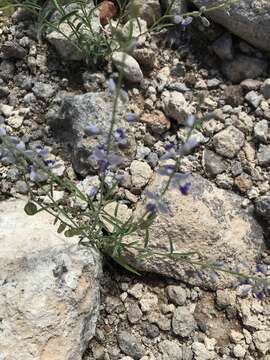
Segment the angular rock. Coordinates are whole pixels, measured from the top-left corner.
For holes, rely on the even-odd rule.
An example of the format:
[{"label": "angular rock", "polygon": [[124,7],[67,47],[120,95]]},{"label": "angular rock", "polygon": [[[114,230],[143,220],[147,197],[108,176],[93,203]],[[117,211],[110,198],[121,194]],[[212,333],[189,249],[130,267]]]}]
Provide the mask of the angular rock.
[{"label": "angular rock", "polygon": [[43,100],[47,100],[51,98],[54,95],[55,91],[55,90],[52,85],[41,82],[35,82],[33,87],[32,90],[35,96]]},{"label": "angular rock", "polygon": [[207,350],[204,344],[197,341],[195,341],[192,345],[192,349],[196,360],[209,360],[214,359],[216,354],[213,352]]},{"label": "angular rock", "polygon": [[255,91],[251,90],[253,91],[248,92],[245,97],[245,100],[256,109],[260,104],[262,100],[262,95],[260,95]]},{"label": "angular rock", "polygon": [[132,304],[129,308],[128,310],[128,314],[127,314],[129,322],[132,324],[134,324],[136,323],[142,318],[143,314],[141,310],[137,304]]},{"label": "angular rock", "polygon": [[234,107],[234,106],[238,106],[242,104],[243,104],[244,100],[242,87],[239,85],[230,85],[232,86],[227,86],[224,91],[224,95],[226,103]]},{"label": "angular rock", "polygon": [[255,205],[256,214],[257,214],[259,218],[261,218],[270,224],[270,195],[265,195],[260,197],[256,200]]},{"label": "angular rock", "polygon": [[265,145],[261,144],[259,147],[257,154],[257,157],[259,165],[263,166],[267,166],[270,165],[270,145]]},{"label": "angular rock", "polygon": [[232,38],[233,37],[229,34],[224,34],[216,40],[215,41],[211,46],[213,50],[216,54],[221,60],[233,60],[234,54]]},{"label": "angular rock", "polygon": [[73,32],[72,31],[70,27],[67,23],[62,23],[60,26],[60,31],[62,32],[57,31],[53,31],[48,34],[46,38],[48,41],[56,50],[62,58],[71,60],[75,61],[79,61],[83,59],[83,55],[79,49],[77,49],[73,42],[74,41],[75,41]]},{"label": "angular rock", "polygon": [[185,289],[180,286],[169,285],[166,289],[169,300],[173,302],[174,304],[179,305],[184,305],[187,297]]},{"label": "angular rock", "polygon": [[190,336],[193,331],[197,328],[197,324],[193,315],[190,310],[186,307],[182,306],[178,306],[173,315],[172,322],[172,329],[174,334],[182,337],[186,337]]},{"label": "angular rock", "polygon": [[0,78],[1,78],[6,81],[11,80],[15,72],[15,63],[10,60],[3,60],[0,64]]},{"label": "angular rock", "polygon": [[65,360],[81,360],[83,353],[94,333],[99,307],[99,278],[101,274],[101,265],[99,257],[91,248],[79,248],[77,244],[78,239],[74,238],[70,240],[61,235],[56,233],[56,227],[52,226],[53,218],[46,213],[40,213],[31,218],[25,214],[23,209],[25,202],[21,200],[13,200],[0,203],[0,316],[1,320],[0,343],[0,358],[8,360],[14,359],[19,360],[29,359],[34,360],[46,359]]},{"label": "angular rock", "polygon": [[206,172],[209,176],[215,176],[223,172],[227,169],[228,165],[227,165],[222,157],[216,154],[208,149],[205,149],[203,153],[203,165]]},{"label": "angular rock", "polygon": [[19,114],[19,111],[14,111],[9,117],[7,121],[8,125],[14,128],[14,129],[18,129],[22,126],[24,118],[24,116]]},{"label": "angular rock", "polygon": [[[166,194],[164,199],[168,201],[170,208],[170,214],[158,215],[155,221],[149,230],[149,247],[156,251],[169,251],[171,240],[176,252],[196,252],[200,254],[197,259],[203,263],[208,261],[212,263],[217,262],[222,262],[226,268],[234,268],[245,259],[252,269],[264,247],[264,242],[262,229],[248,211],[242,208],[242,197],[235,194],[218,188],[210,182],[198,175],[193,175],[191,181],[192,186],[189,194],[182,197],[177,189],[170,189]],[[199,276],[196,270],[183,261],[157,256],[146,257],[142,259],[138,258],[136,251],[129,250],[126,254],[128,263],[139,270],[147,271],[165,275],[182,280],[188,283],[212,289],[229,287],[236,278],[221,272],[218,278],[213,279],[211,271]],[[160,192],[166,181],[162,176],[156,175],[146,190]],[[137,246],[144,244],[144,231],[130,235],[124,240],[128,242],[138,241]],[[140,202],[136,210],[136,215],[143,214],[145,210],[145,202]]]},{"label": "angular rock", "polygon": [[[270,4],[268,0],[244,0],[246,1],[237,2],[226,7],[211,11],[207,13],[214,21],[220,24],[236,35],[243,39],[254,46],[263,50],[270,51],[270,14]],[[216,6],[224,2],[221,0],[218,1],[214,0],[191,0],[197,7],[206,6],[207,8]]]},{"label": "angular rock", "polygon": [[131,356],[135,360],[139,360],[144,354],[144,349],[139,339],[125,331],[121,331],[118,335],[118,343],[120,348],[123,352],[125,354]]},{"label": "angular rock", "polygon": [[187,117],[191,112],[191,110],[186,101],[184,97],[180,92],[176,91],[164,91],[162,94],[162,99],[164,111],[165,115],[175,120],[180,124],[184,123]]},{"label": "angular rock", "polygon": [[157,295],[150,293],[146,293],[140,300],[140,305],[143,312],[149,312],[153,310],[157,307],[158,303],[158,299]]},{"label": "angular rock", "polygon": [[262,85],[261,88],[261,92],[265,98],[265,99],[269,99],[270,97],[270,79],[266,79]]},{"label": "angular rock", "polygon": [[260,142],[267,143],[268,133],[268,121],[264,119],[260,121],[254,126],[254,136],[256,140]]},{"label": "angular rock", "polygon": [[155,52],[150,48],[144,47],[142,48],[137,48],[133,50],[132,54],[135,59],[142,67],[148,69],[146,70],[150,70],[154,68],[156,59]]},{"label": "angular rock", "polygon": [[236,58],[231,61],[225,61],[222,65],[222,70],[225,76],[233,83],[239,83],[246,79],[255,79],[261,75],[267,68],[268,64],[264,59],[251,57],[242,55],[238,55]]},{"label": "angular rock", "polygon": [[182,354],[182,350],[177,343],[178,342],[173,341],[165,340],[159,343],[159,348],[163,355],[162,359],[165,360],[181,360],[183,359]]},{"label": "angular rock", "polygon": [[[99,144],[104,142],[104,138],[103,134],[95,136],[85,137],[85,131],[86,126],[93,126],[103,130],[104,134],[108,133],[113,109],[113,97],[107,91],[95,93],[88,93],[81,95],[75,95],[71,94],[66,95],[61,99],[60,106],[56,108],[54,115],[50,119],[50,124],[55,135],[60,137],[61,140],[68,144],[72,154],[72,161],[75,171],[84,176],[88,174],[96,172],[95,164],[92,164],[89,158],[94,148]],[[127,146],[121,150],[123,161],[126,165],[131,162],[130,158],[134,156],[136,144],[133,138],[126,133]],[[119,100],[116,116],[116,127],[127,129],[128,124],[125,120],[126,108],[123,103]]]},{"label": "angular rock", "polygon": [[1,86],[0,87],[0,98],[6,98],[10,93],[9,89],[7,87]]},{"label": "angular rock", "polygon": [[142,161],[134,160],[131,164],[130,168],[132,183],[134,187],[140,189],[144,187],[149,181],[153,173],[150,167],[147,163]]},{"label": "angular rock", "polygon": [[165,132],[169,129],[171,125],[169,120],[161,111],[157,110],[151,113],[145,113],[140,117],[140,121],[146,124],[149,128],[154,134],[161,134]]},{"label": "angular rock", "polygon": [[230,126],[216,134],[213,138],[213,144],[217,153],[227,158],[231,158],[235,157],[242,147],[243,147],[245,140],[244,134],[239,130],[233,126]]},{"label": "angular rock", "polygon": [[263,354],[265,355],[266,354],[270,351],[270,330],[262,330],[255,332],[253,335],[253,340],[257,349]]},{"label": "angular rock", "polygon": [[139,65],[137,61],[131,56],[123,52],[115,52],[112,57],[112,61],[113,63],[119,71],[123,71],[123,75],[128,81],[136,83],[140,83],[143,79],[143,74]]},{"label": "angular rock", "polygon": [[20,45],[18,43],[10,41],[7,41],[1,46],[0,51],[2,52],[4,60],[5,59],[10,59],[12,58],[17,59],[23,59],[27,54],[26,50]]}]

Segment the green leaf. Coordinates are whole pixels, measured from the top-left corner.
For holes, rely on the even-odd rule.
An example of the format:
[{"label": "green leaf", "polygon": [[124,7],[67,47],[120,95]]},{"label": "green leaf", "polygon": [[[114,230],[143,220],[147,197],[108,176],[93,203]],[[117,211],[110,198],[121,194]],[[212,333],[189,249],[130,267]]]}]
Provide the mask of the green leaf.
[{"label": "green leaf", "polygon": [[134,269],[125,262],[124,259],[118,256],[119,257],[112,257],[113,260],[122,267],[126,270],[130,272],[139,276],[141,276],[141,274]]},{"label": "green leaf", "polygon": [[148,245],[149,241],[149,228],[146,228],[145,232],[144,247],[145,249]]},{"label": "green leaf", "polygon": [[75,11],[71,11],[71,12],[66,14],[62,16],[59,22],[59,25],[67,20],[71,17],[77,14],[78,10],[73,10]]},{"label": "green leaf", "polygon": [[34,215],[38,212],[37,207],[34,203],[29,201],[25,206],[24,209],[25,213],[30,216]]},{"label": "green leaf", "polygon": [[75,228],[72,228],[67,230],[64,232],[64,235],[67,237],[72,237],[78,235],[80,235],[81,231],[80,230]]},{"label": "green leaf", "polygon": [[66,224],[62,223],[61,222],[57,230],[57,233],[61,233],[65,230],[66,226]]}]

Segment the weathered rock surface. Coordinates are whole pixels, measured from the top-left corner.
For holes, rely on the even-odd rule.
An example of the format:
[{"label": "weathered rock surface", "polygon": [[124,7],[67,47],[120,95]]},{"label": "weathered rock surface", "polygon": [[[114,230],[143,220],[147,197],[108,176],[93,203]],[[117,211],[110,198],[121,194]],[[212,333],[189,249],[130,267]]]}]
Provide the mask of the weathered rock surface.
[{"label": "weathered rock surface", "polygon": [[119,71],[123,71],[123,75],[127,80],[131,82],[140,83],[143,79],[143,74],[139,65],[137,61],[131,56],[123,52],[117,51],[119,52],[115,52],[112,56],[112,61]]},{"label": "weathered rock surface", "polygon": [[[262,229],[248,212],[241,208],[242,198],[230,192],[217,188],[214,184],[195,174],[192,179],[192,187],[189,195],[181,196],[177,188],[167,191],[166,198],[169,202],[171,211],[169,215],[159,215],[150,229],[149,244],[151,248],[157,251],[169,250],[170,239],[173,243],[175,252],[191,252],[198,251],[199,254],[194,257],[195,261],[223,262],[225,267],[233,268],[245,261],[252,267],[258,258],[264,245]],[[154,256],[139,260],[134,252],[127,253],[129,264],[140,270],[164,274],[168,276],[183,280],[191,284],[209,288],[225,288],[230,285],[233,278],[223,273],[217,278],[208,272],[198,277],[197,271],[186,263],[172,259]],[[159,192],[165,177],[156,176],[146,190]],[[126,241],[137,241],[143,244],[143,233],[131,235]],[[144,206],[141,202],[137,209],[138,214],[144,211]]]},{"label": "weathered rock surface", "polygon": [[[74,3],[64,7],[66,14],[67,14],[77,10],[77,14],[69,17],[68,21],[60,22],[60,17],[58,11],[53,15],[51,20],[55,21],[55,22],[59,21],[59,31],[55,30],[48,33],[46,38],[51,45],[56,49],[60,56],[65,59],[77,61],[82,60],[85,54],[81,52],[78,46],[76,46],[77,38],[73,29],[80,23],[79,16],[83,15],[82,11],[79,10],[79,5]],[[99,33],[101,24],[100,26],[99,10],[93,11],[93,5],[89,5],[86,9],[91,16],[89,17],[91,24],[91,29],[92,33]],[[91,42],[91,34],[88,27],[83,24],[79,29],[79,35],[84,35]],[[72,24],[73,28],[69,25]]]},{"label": "weathered rock surface", "polygon": [[45,213],[40,213],[31,218],[24,213],[23,208],[26,201],[18,200],[0,203],[0,315],[1,321],[0,330],[0,358],[7,360],[81,360],[84,351],[95,330],[95,326],[99,310],[99,278],[101,270],[99,256],[92,250],[87,248],[79,249],[76,238],[68,239],[61,235],[56,233],[56,229],[52,224],[52,218]]},{"label": "weathered rock surface", "polygon": [[161,12],[159,0],[148,0],[147,2],[142,0],[134,0],[131,5],[131,8],[136,14],[138,16],[147,22],[147,24],[149,27],[153,25],[160,17],[161,16]]},{"label": "weathered rock surface", "polygon": [[222,71],[227,78],[233,83],[239,83],[246,79],[255,79],[260,76],[261,76],[263,72],[267,69],[267,61],[262,58],[258,58],[242,55],[237,55],[233,60],[229,61],[224,61],[222,65]]},{"label": "weathered rock surface", "polygon": [[[62,98],[59,109],[57,108],[53,117],[50,121],[54,133],[60,137],[66,143],[71,147],[72,155],[72,161],[75,171],[84,176],[90,173],[94,165],[89,161],[89,157],[93,149],[99,144],[104,142],[104,135],[108,132],[112,115],[113,107],[113,97],[107,92],[101,92],[95,93],[90,92],[82,95],[67,95]],[[127,128],[128,124],[125,120],[126,108],[120,100],[116,115],[117,122],[116,127]],[[103,131],[101,135],[94,137],[85,137],[85,128],[88,126],[94,126]],[[127,146],[123,150],[125,153],[124,160],[129,161],[129,153],[136,150],[130,145],[135,141],[126,134]]]},{"label": "weathered rock surface", "polygon": [[[240,37],[254,46],[263,50],[270,51],[270,4],[268,0],[246,0],[232,4],[228,7],[209,12],[208,15],[216,22],[224,26],[231,32]],[[224,3],[224,0],[191,0],[198,7],[204,6],[211,7]]]}]

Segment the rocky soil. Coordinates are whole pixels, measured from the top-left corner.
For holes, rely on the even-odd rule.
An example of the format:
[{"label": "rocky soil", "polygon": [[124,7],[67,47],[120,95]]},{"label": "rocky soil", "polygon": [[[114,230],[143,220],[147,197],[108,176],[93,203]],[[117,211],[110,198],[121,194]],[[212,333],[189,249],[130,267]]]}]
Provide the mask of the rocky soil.
[{"label": "rocky soil", "polygon": [[[254,273],[270,275],[270,256],[267,245],[270,241],[270,78],[266,44],[243,37],[239,31],[232,29],[236,36],[211,21],[209,28],[197,18],[189,28],[144,36],[130,57],[125,58],[125,80],[123,88],[129,96],[121,102],[118,111],[118,123],[127,130],[128,145],[123,151],[125,163],[120,172],[124,177],[116,193],[116,200],[129,211],[140,209],[144,190],[158,186],[161,180],[156,174],[170,143],[176,148],[184,140],[187,130],[184,125],[186,116],[196,111],[200,95],[205,95],[197,117],[207,114],[209,119],[194,131],[198,144],[192,153],[184,158],[180,169],[194,173],[190,194],[184,198],[171,192],[168,196],[173,206],[173,216],[168,220],[161,217],[153,233],[153,245],[163,248],[168,246],[167,237],[173,237],[180,250],[199,248],[206,259],[225,262],[234,268],[249,267]],[[85,273],[86,253],[80,256],[61,242],[61,249],[56,251],[51,243],[46,247],[35,245],[36,239],[29,230],[29,254],[14,250],[13,240],[20,248],[19,237],[28,220],[14,217],[13,225],[3,218],[10,198],[22,198],[27,192],[27,188],[16,167],[8,162],[0,164],[0,212],[1,247],[10,249],[0,252],[0,259],[9,266],[0,267],[0,340],[0,360],[32,359],[79,360],[147,360],[270,359],[270,303],[266,293],[251,283],[236,283],[230,278],[189,275],[191,270],[175,263],[154,261],[140,264],[134,255],[127,254],[130,263],[143,273],[140,277],[131,276],[109,262],[105,264],[102,277],[95,255],[89,255],[94,267]],[[18,135],[31,149],[43,145],[49,149],[53,172],[59,176],[69,176],[84,192],[92,185],[99,185],[98,175],[87,159],[94,144],[83,136],[83,130],[88,123],[108,128],[113,98],[108,90],[106,79],[118,77],[119,54],[114,54],[112,62],[97,71],[90,70],[81,62],[62,60],[66,47],[59,48],[52,33],[48,42],[39,43],[32,23],[17,12],[10,18],[0,15],[0,122],[10,135]],[[141,7],[140,20],[145,27],[154,20],[147,14],[160,15],[162,9],[157,1],[152,0]],[[76,206],[75,200],[68,198],[62,190],[55,188],[56,201]],[[40,221],[41,233],[37,244],[44,244],[47,222]],[[26,301],[33,296],[39,299],[40,290],[44,296],[43,307]],[[127,123],[126,114],[131,111],[139,115],[138,122]],[[16,225],[20,224],[17,231],[3,236],[3,230]],[[49,298],[63,304],[63,309],[47,302]],[[268,17],[267,3],[257,0]],[[24,291],[28,294],[22,306],[19,294]],[[43,255],[38,263],[32,260],[41,250]],[[23,338],[29,348],[23,346],[22,333],[27,330],[29,337]],[[22,341],[15,356],[12,350],[18,341]],[[100,312],[94,337],[94,331],[99,303]],[[101,295],[100,301],[96,293],[99,280]],[[40,288],[36,284],[46,278],[44,286]],[[46,195],[40,191],[40,196],[46,204]],[[227,27],[226,23],[213,17],[215,21]],[[108,174],[106,180],[109,184],[113,174]],[[13,328],[15,320],[22,326]],[[25,275],[28,279],[27,286],[23,285]],[[44,325],[40,336],[39,322]],[[51,317],[46,318],[46,306]],[[16,301],[10,305],[12,296]]]}]

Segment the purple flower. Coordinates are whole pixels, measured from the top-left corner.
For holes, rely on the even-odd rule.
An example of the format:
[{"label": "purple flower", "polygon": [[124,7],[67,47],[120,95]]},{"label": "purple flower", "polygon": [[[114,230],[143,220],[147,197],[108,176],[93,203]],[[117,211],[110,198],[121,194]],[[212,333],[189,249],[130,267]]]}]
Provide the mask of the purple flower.
[{"label": "purple flower", "polygon": [[107,85],[108,87],[110,92],[114,93],[116,89],[116,85],[114,80],[111,78],[107,81]]},{"label": "purple flower", "polygon": [[199,279],[204,280],[205,273],[203,272],[205,271],[200,270],[199,269],[196,273],[199,278]]},{"label": "purple flower", "polygon": [[136,122],[138,119],[138,114],[132,112],[128,112],[127,115],[127,121],[131,123],[134,122]]},{"label": "purple flower", "polygon": [[39,156],[40,155],[42,157],[44,157],[48,156],[49,152],[47,148],[46,148],[42,145],[37,145],[36,148],[36,150]]},{"label": "purple flower", "polygon": [[159,211],[160,213],[164,213],[164,214],[168,213],[169,210],[168,205],[164,200],[160,199],[158,195],[157,194],[153,192],[145,191],[145,195],[150,201],[146,203],[146,207],[145,205],[146,210],[152,213]]},{"label": "purple flower", "polygon": [[262,300],[264,299],[265,295],[263,291],[259,291],[255,293],[257,299]]},{"label": "purple flower", "polygon": [[192,128],[195,122],[195,116],[193,115],[188,115],[188,116],[185,122],[186,126],[190,127],[191,128]]},{"label": "purple flower", "polygon": [[191,24],[193,20],[193,17],[189,16],[185,18],[184,18],[181,24],[184,28],[185,27]]},{"label": "purple flower", "polygon": [[48,160],[43,160],[44,164],[49,167],[49,168],[53,166],[54,162],[53,160],[47,159]]},{"label": "purple flower", "polygon": [[194,137],[190,137],[183,146],[182,149],[185,153],[188,153],[192,151],[190,150],[193,150],[198,144],[198,142],[196,138]]},{"label": "purple flower", "polygon": [[165,175],[168,176],[172,174],[175,170],[175,165],[173,165],[167,164],[169,165],[165,165],[158,169],[158,173],[161,175]]},{"label": "purple flower", "polygon": [[96,186],[92,186],[88,189],[87,194],[90,198],[94,198],[98,192],[98,187]]},{"label": "purple flower", "polygon": [[103,159],[101,160],[99,160],[98,163],[99,169],[101,172],[105,172],[109,166],[109,162],[107,160]]},{"label": "purple flower", "polygon": [[20,141],[16,146],[17,149],[21,151],[24,151],[25,149],[25,145],[23,141]]},{"label": "purple flower", "polygon": [[178,24],[177,25],[181,24],[184,19],[183,18],[181,15],[175,15],[173,19],[174,24]]},{"label": "purple flower", "polygon": [[117,128],[115,132],[115,136],[117,140],[122,139],[125,137],[124,129],[122,128]]},{"label": "purple flower", "polygon": [[30,165],[29,168],[30,172],[29,176],[31,181],[34,182],[44,182],[48,178],[47,174],[37,170],[36,171],[32,165]]},{"label": "purple flower", "polygon": [[265,265],[261,264],[257,264],[255,270],[257,272],[261,273],[265,275],[267,275],[267,267]]},{"label": "purple flower", "polygon": [[119,94],[122,101],[124,102],[128,102],[129,98],[128,94],[125,90],[121,89],[120,90]]},{"label": "purple flower", "polygon": [[188,26],[193,20],[193,18],[189,16],[184,18],[180,15],[175,15],[173,19],[173,21],[176,25],[180,25],[184,27]]},{"label": "purple flower", "polygon": [[118,174],[116,175],[115,176],[115,180],[120,183],[121,182],[124,180],[124,175]]},{"label": "purple flower", "polygon": [[150,202],[146,204],[145,208],[147,211],[147,212],[151,213],[155,213],[157,211],[157,207],[155,203],[154,202]]},{"label": "purple flower", "polygon": [[2,136],[6,135],[6,131],[5,128],[1,127],[0,128],[0,136]]},{"label": "purple flower", "polygon": [[180,184],[179,189],[183,195],[188,195],[189,190],[191,186],[191,183],[187,183],[183,184]]},{"label": "purple flower", "polygon": [[100,133],[100,129],[97,126],[93,125],[89,125],[85,127],[84,131],[87,136],[94,136],[99,134]]},{"label": "purple flower", "polygon": [[173,149],[174,148],[174,144],[170,143],[166,144],[165,143],[164,149],[167,151],[169,151]]},{"label": "purple flower", "polygon": [[183,185],[191,181],[188,180],[191,178],[191,172],[180,173],[176,172],[178,173],[175,173],[172,179],[172,186],[176,188],[179,188],[180,185]]},{"label": "purple flower", "polygon": [[117,166],[121,164],[123,160],[120,156],[111,152],[108,155],[108,161],[110,165],[112,165]]}]

